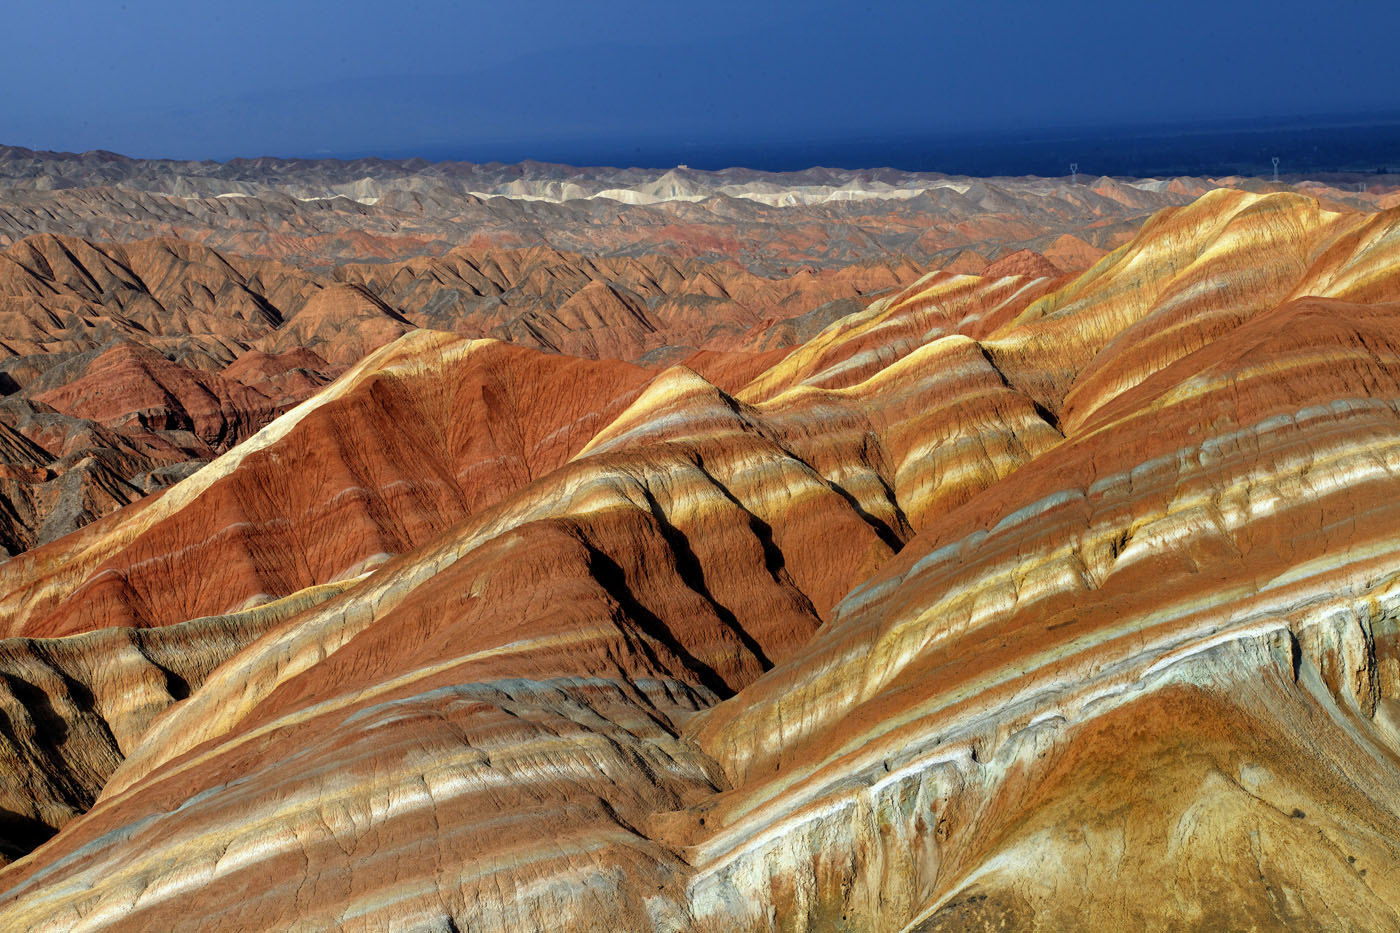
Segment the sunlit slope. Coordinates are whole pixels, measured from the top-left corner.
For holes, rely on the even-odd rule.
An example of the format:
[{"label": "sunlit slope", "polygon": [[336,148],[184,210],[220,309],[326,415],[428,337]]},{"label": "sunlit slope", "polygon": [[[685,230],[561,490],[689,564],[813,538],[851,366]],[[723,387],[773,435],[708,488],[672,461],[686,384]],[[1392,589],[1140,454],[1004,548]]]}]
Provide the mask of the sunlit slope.
[{"label": "sunlit slope", "polygon": [[1066,433],[1072,433],[1107,402],[1182,356],[1208,345],[1256,315],[1295,297],[1314,296],[1372,303],[1400,298],[1397,215],[1325,211],[1312,199],[1292,194],[1257,195],[1222,189],[1208,193],[1190,206],[1164,211],[1153,217],[1133,241],[1104,258],[1079,279],[1030,305],[1015,320],[988,337],[985,345],[1009,378],[1058,415]]},{"label": "sunlit slope", "polygon": [[1393,923],[1400,897],[1393,853],[1397,832],[1397,615],[1400,556],[1394,536],[1400,460],[1400,307],[1304,301],[1268,313],[1170,368],[1121,406],[1114,420],[1067,442],[951,513],[836,607],[831,623],[792,660],[691,725],[697,740],[738,784],[706,819],[725,828],[693,844],[691,900],[718,928],[738,905],[773,903],[781,913],[921,918],[929,929],[1007,922],[1081,926],[1316,924],[1372,928]]}]

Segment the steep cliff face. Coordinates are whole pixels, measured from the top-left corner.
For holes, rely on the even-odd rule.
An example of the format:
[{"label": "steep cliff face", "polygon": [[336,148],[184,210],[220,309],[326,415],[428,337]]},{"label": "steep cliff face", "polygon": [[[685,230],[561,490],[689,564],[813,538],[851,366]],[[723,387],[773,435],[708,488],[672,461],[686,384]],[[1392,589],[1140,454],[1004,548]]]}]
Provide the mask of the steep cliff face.
[{"label": "steep cliff face", "polygon": [[[426,332],[409,333],[172,489],[0,566],[4,684],[7,840],[12,855],[53,837],[0,873],[0,921],[15,928],[830,929],[846,928],[1392,926],[1400,919],[1400,581],[1400,256],[1400,212],[1346,215],[1295,196],[1220,193],[1154,217],[1136,238],[1076,277],[1020,258],[1008,278],[934,273],[831,325],[735,389],[739,363],[713,356],[658,372]],[[610,318],[626,309],[596,290],[569,313]]]}]

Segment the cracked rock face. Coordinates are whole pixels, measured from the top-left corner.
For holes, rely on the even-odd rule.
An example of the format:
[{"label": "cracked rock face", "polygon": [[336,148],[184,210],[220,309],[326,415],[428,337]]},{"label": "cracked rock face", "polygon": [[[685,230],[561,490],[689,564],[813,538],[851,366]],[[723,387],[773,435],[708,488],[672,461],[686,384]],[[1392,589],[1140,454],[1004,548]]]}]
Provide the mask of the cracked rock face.
[{"label": "cracked rock face", "polygon": [[[10,864],[0,871],[0,927],[19,929],[572,929],[1391,928],[1400,916],[1400,309],[1400,212],[1338,212],[1305,197],[1221,191],[1156,215],[1127,243],[1078,276],[1050,276],[1029,256],[988,277],[936,271],[834,322],[756,371],[588,360],[418,329],[361,359],[327,387],[168,490],[1,565],[0,832]],[[595,288],[568,311],[580,321],[633,313],[621,296]]]}]

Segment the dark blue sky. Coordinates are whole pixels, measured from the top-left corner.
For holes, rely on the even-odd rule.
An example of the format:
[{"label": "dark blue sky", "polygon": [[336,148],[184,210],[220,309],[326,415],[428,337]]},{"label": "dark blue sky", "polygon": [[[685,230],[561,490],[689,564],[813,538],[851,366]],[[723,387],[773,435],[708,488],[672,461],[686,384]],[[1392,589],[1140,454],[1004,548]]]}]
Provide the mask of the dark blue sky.
[{"label": "dark blue sky", "polygon": [[5,69],[11,80],[0,100],[0,143],[61,150],[111,149],[133,155],[223,159],[234,156],[379,154],[514,160],[530,156],[576,161],[613,152],[638,152],[640,161],[711,148],[760,153],[765,146],[956,135],[1023,132],[1045,128],[1400,112],[1400,2],[1186,0],[1170,3],[981,0],[865,3],[712,0],[704,4],[629,0],[500,0],[488,3],[436,0],[203,3],[193,0],[47,0],[8,7]]}]

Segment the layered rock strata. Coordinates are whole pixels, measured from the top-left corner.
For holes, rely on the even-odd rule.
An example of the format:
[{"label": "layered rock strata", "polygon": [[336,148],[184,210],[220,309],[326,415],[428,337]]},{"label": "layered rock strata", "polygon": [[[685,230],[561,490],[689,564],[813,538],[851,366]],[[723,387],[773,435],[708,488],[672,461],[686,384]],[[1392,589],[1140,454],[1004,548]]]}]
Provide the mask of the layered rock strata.
[{"label": "layered rock strata", "polygon": [[[937,272],[829,326],[737,389],[722,389],[688,366],[652,372],[433,333],[410,332],[179,485],[1,567],[10,695],[5,755],[70,777],[11,781],[11,853],[57,834],[0,873],[0,923],[17,928],[698,929],[1393,926],[1400,917],[1400,638],[1394,529],[1400,465],[1400,213],[1339,213],[1300,196],[1222,192],[1160,215],[1083,275],[988,278]],[[325,469],[312,469],[310,450],[335,450]]]}]

